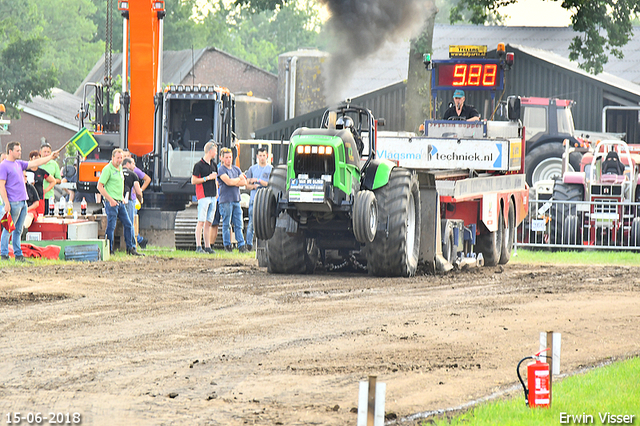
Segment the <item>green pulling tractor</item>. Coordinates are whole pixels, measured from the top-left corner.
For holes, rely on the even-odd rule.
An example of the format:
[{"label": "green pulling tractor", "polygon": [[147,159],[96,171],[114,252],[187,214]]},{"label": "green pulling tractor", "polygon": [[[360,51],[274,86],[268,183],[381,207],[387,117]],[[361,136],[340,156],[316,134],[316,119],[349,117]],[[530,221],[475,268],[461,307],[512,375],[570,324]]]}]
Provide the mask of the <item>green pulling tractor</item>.
[{"label": "green pulling tractor", "polygon": [[299,128],[291,136],[286,163],[273,168],[268,187],[258,190],[254,202],[254,228],[257,239],[266,241],[262,258],[271,273],[312,273],[320,263],[329,270],[344,268],[366,270],[374,276],[410,276],[415,274],[418,264],[420,248],[420,195],[417,175],[411,171],[397,166],[394,162],[376,158],[377,121],[368,109],[346,105],[325,112],[320,129]]}]

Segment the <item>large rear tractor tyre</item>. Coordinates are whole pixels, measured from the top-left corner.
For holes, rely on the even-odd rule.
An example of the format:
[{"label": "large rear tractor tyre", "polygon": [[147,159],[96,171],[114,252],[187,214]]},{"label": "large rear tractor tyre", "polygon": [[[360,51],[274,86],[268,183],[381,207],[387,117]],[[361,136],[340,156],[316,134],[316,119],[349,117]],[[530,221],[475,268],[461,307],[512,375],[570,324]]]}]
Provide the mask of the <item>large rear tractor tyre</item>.
[{"label": "large rear tractor tyre", "polygon": [[370,243],[375,239],[378,220],[378,210],[377,201],[374,193],[368,190],[364,190],[357,193],[355,197],[352,220],[353,231],[357,241],[361,243]]},{"label": "large rear tractor tyre", "polygon": [[378,202],[378,231],[373,242],[366,245],[367,268],[370,274],[377,276],[413,276],[417,268],[419,257],[421,219],[420,212],[420,195],[417,177],[408,170],[401,168],[395,168],[391,171],[388,184],[376,190],[375,195]]},{"label": "large rear tractor tyre", "polygon": [[[564,151],[562,142],[548,142],[534,148],[526,155],[525,165],[526,173],[526,180],[531,188],[535,182],[542,180],[551,180],[562,177],[562,158]],[[570,171],[579,171],[582,154],[574,152],[570,154],[569,161]]]},{"label": "large rear tractor tyre", "polygon": [[260,240],[267,240],[271,238],[275,232],[277,208],[277,200],[271,187],[258,189],[255,195],[253,211],[253,218],[254,230],[256,238]]},{"label": "large rear tractor tyre", "polygon": [[516,219],[515,206],[512,199],[510,200],[507,221],[507,228],[504,229],[503,241],[499,263],[500,264],[506,264],[509,262],[515,241],[516,235]]},{"label": "large rear tractor tyre", "polygon": [[504,219],[502,210],[500,210],[498,222],[498,227],[496,231],[481,234],[477,236],[475,249],[476,253],[481,253],[483,256],[485,266],[497,266],[501,258],[503,244],[504,244],[503,240],[505,237]]},{"label": "large rear tractor tyre", "polygon": [[551,199],[555,202],[568,202],[566,203],[554,203],[550,211],[551,215],[549,243],[554,244],[559,244],[569,241],[571,237],[570,233],[575,232],[573,224],[570,228],[565,228],[565,219],[571,216],[575,216],[577,222],[577,206],[575,202],[584,201],[584,186],[576,184],[566,184],[559,180],[555,182]]}]

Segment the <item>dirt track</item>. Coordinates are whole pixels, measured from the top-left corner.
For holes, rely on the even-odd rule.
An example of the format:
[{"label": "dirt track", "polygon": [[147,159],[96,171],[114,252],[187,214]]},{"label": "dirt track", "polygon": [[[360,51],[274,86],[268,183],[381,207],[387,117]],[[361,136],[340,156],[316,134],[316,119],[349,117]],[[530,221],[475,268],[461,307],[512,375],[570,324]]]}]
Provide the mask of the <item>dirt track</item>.
[{"label": "dirt track", "polygon": [[387,384],[386,411],[401,418],[419,412],[455,406],[516,384],[515,365],[519,359],[536,351],[539,331],[562,331],[562,372],[567,372],[613,357],[640,354],[640,267],[510,265],[435,276],[424,276],[407,279],[385,279],[353,274],[324,274],[312,276],[271,276],[252,259],[163,259],[150,256],[140,260],[83,265],[1,269],[0,274],[0,411],[3,424],[8,412],[81,412],[84,425],[245,425],[343,425],[356,423],[358,382],[373,374]]}]

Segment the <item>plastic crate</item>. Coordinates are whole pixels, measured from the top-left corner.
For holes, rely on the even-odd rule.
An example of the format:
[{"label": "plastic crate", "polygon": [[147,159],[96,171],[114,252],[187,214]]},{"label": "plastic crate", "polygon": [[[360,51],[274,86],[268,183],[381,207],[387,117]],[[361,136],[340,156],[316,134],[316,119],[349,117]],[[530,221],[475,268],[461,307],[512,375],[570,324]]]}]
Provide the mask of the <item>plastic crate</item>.
[{"label": "plastic crate", "polygon": [[100,252],[98,244],[91,244],[89,245],[84,245],[68,246],[64,248],[65,260],[84,261],[98,261],[100,258]]}]

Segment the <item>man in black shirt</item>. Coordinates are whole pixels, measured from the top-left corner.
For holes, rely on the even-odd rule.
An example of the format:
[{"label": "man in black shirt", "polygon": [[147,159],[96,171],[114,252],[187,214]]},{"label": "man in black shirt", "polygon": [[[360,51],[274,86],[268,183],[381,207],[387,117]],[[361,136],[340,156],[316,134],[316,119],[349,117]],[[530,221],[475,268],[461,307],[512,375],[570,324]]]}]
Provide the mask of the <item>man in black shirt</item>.
[{"label": "man in black shirt", "polygon": [[[37,191],[40,202],[37,208],[38,215],[43,215],[47,214],[44,204],[44,194],[50,191],[54,187],[56,182],[55,178],[46,171],[40,167],[31,167],[26,170],[27,177],[27,181],[33,185]],[[29,160],[40,159],[40,151],[34,150],[29,153]],[[44,184],[45,180],[47,183],[46,187]]]},{"label": "man in black shirt", "polygon": [[[195,233],[196,247],[196,253],[215,253],[210,245],[216,241],[211,241],[211,225],[213,221],[216,210],[217,184],[217,165],[215,161],[217,150],[215,143],[210,141],[205,144],[204,149],[204,157],[194,165],[194,167],[191,179],[191,183],[196,186],[196,197],[198,200],[198,220]],[[201,240],[202,234],[204,237],[204,250],[201,245]],[[215,229],[215,235],[217,235],[217,229]]]},{"label": "man in black shirt", "polygon": [[132,240],[135,243],[140,243],[142,238],[136,239],[134,223],[135,213],[135,201],[132,196],[132,188],[136,196],[136,200],[142,203],[143,201],[141,188],[138,177],[134,170],[135,166],[133,159],[129,158],[125,158],[122,163],[122,167],[124,180],[124,201],[126,210],[131,222]]},{"label": "man in black shirt", "polygon": [[480,115],[476,109],[473,106],[464,104],[465,99],[465,95],[464,91],[459,89],[454,92],[453,99],[454,103],[446,110],[443,119],[446,120],[456,120],[477,121],[480,119]]},{"label": "man in black shirt", "polygon": [[38,208],[40,204],[43,204],[38,193],[36,188],[32,184],[27,181],[27,170],[24,172],[25,184],[28,198],[27,203],[27,215],[23,224],[23,233],[26,232],[33,222],[38,216]]}]

